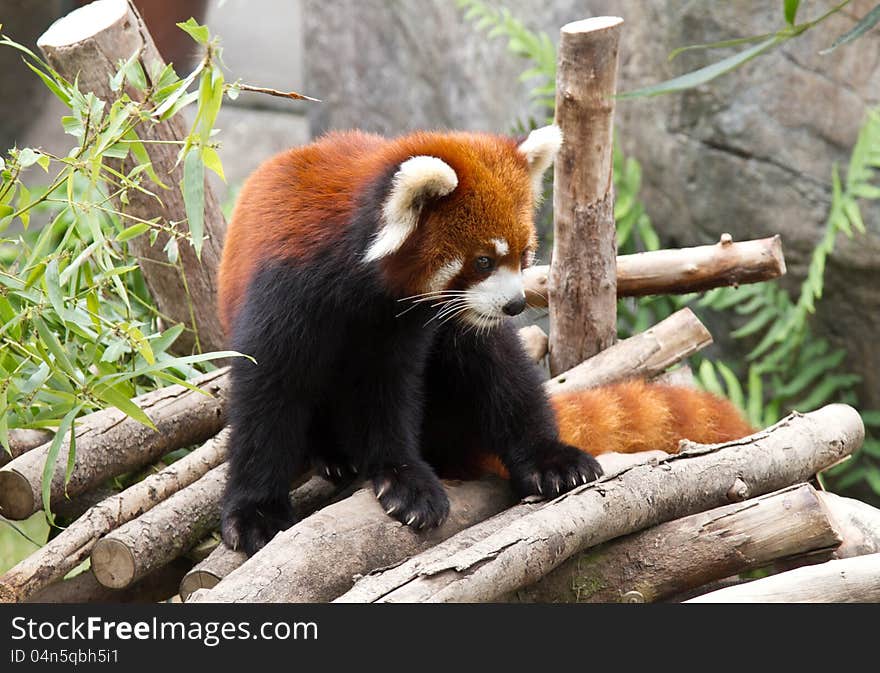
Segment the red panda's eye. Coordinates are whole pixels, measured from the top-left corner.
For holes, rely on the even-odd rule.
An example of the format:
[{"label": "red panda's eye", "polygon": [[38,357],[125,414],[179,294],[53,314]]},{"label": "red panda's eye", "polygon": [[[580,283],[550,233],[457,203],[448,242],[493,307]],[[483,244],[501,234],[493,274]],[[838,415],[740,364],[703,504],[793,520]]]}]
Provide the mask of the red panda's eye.
[{"label": "red panda's eye", "polygon": [[480,271],[486,272],[491,271],[494,265],[494,261],[490,257],[484,256],[480,256],[476,258],[475,263],[476,268]]}]

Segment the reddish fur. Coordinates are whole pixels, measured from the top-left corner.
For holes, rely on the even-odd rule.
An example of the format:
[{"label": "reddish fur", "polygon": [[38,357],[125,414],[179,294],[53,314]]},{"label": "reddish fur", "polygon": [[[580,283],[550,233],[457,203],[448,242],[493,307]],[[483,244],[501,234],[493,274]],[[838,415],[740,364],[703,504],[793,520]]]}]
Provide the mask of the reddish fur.
[{"label": "reddish fur", "polygon": [[[748,436],[755,431],[730,401],[700,390],[649,383],[639,380],[634,381],[552,396],[551,402],[556,414],[562,440],[594,456],[608,452],[631,453],[654,450],[677,453],[679,440],[686,439],[700,443],[717,443]],[[479,473],[497,474],[506,478],[507,474],[500,462],[494,456],[482,456],[479,463]]]},{"label": "reddish fur", "polygon": [[357,199],[371,181],[412,156],[427,155],[441,158],[454,169],[460,182],[453,192],[434,203],[400,251],[382,261],[391,292],[401,295],[419,293],[434,272],[455,257],[469,258],[483,249],[491,238],[506,238],[511,253],[501,262],[517,268],[522,251],[534,245],[531,186],[526,161],[516,150],[516,142],[506,137],[473,133],[417,133],[391,140],[356,131],[330,134],[314,143],[279,154],[259,167],[246,182],[239,197],[227,233],[219,278],[220,318],[227,331],[241,303],[245,289],[260,263],[268,257],[276,259],[307,259],[338,240],[355,207]]}]

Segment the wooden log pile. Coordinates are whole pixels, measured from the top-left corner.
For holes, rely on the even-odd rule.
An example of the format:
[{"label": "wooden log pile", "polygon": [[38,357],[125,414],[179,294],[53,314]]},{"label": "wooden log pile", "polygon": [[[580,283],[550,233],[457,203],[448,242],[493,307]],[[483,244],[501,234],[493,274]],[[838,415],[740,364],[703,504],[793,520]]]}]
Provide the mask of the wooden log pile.
[{"label": "wooden log pile", "polygon": [[[880,510],[815,489],[814,475],[850,456],[861,444],[865,429],[857,413],[846,405],[831,405],[807,414],[795,414],[749,437],[719,445],[681,444],[678,453],[601,454],[605,477],[551,500],[515,502],[506,481],[446,482],[452,514],[440,529],[419,533],[388,518],[370,491],[356,484],[340,491],[319,476],[303,475],[290,494],[301,520],[250,559],[218,542],[217,528],[226,475],[224,425],[228,380],[222,369],[194,381],[207,396],[175,385],[135,399],[157,428],[147,428],[113,411],[95,413],[78,421],[76,463],[66,485],[63,464],[56,467],[48,501],[54,511],[66,508],[74,520],[48,543],[0,577],[0,602],[157,601],[176,596],[189,602],[314,601],[363,602],[455,601],[602,602],[805,600],[809,601],[880,600]],[[681,310],[641,334],[615,343],[614,303],[619,296],[689,292],[772,279],[786,273],[779,236],[735,243],[727,234],[715,245],[618,257],[614,249],[610,140],[620,20],[594,19],[565,26],[560,47],[558,121],[568,141],[556,169],[556,235],[552,265],[528,271],[528,298],[533,307],[550,305],[550,336],[534,326],[520,332],[527,350],[537,362],[549,358],[548,396],[639,377],[689,383],[686,359],[712,342],[712,336],[689,309]],[[80,41],[64,30],[64,46],[43,38],[44,51],[58,70],[99,68],[80,77],[81,83],[107,80],[107,59],[93,63],[82,56],[98,45],[114,58],[128,59],[131,44],[155,56],[135,9],[123,3],[124,17],[95,26],[75,25]],[[15,452],[0,469],[0,515],[21,520],[42,509],[41,476],[51,436],[16,435]],[[121,491],[106,493],[108,479],[148,468],[171,451],[199,445],[178,461],[160,465]],[[783,571],[745,584],[736,576],[761,567]],[[159,124],[150,130],[154,140],[174,140],[181,129]],[[181,290],[170,277],[156,278],[150,288],[160,294]],[[204,311],[196,316],[202,334],[212,334],[214,315]],[[204,268],[202,290],[210,292],[214,268]],[[205,229],[223,226],[209,208]],[[70,572],[88,558],[89,570],[70,578]],[[582,60],[591,58],[590,77]]]}]

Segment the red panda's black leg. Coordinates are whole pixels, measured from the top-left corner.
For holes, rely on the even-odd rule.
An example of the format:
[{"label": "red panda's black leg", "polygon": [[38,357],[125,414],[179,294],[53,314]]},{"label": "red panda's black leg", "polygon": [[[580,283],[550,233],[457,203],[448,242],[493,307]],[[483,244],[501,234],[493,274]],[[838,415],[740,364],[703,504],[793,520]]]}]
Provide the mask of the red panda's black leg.
[{"label": "red panda's black leg", "polygon": [[419,435],[423,412],[423,371],[428,339],[423,332],[409,329],[396,330],[384,329],[379,338],[374,340],[341,369],[347,372],[346,385],[337,387],[332,405],[335,410],[335,430],[340,436],[343,453],[365,479],[369,480],[382,507],[390,516],[416,529],[437,527],[446,520],[449,510],[449,502],[444,488],[432,468],[419,454]]},{"label": "red panda's black leg", "polygon": [[225,543],[233,549],[242,549],[249,555],[254,554],[280,531],[288,528],[297,520],[289,499],[290,485],[293,479],[308,467],[303,453],[309,410],[289,396],[283,380],[278,375],[263,376],[265,370],[249,361],[239,360],[232,364],[232,397],[230,404],[229,476],[222,514],[221,532]]},{"label": "red panda's black leg", "polygon": [[444,450],[443,442],[455,441],[448,427],[453,426],[460,438],[477,437],[479,446],[498,455],[510,473],[512,485],[520,496],[537,495],[552,497],[595,479],[602,474],[601,467],[592,456],[560,441],[554,413],[544,392],[540,371],[525,353],[515,329],[507,322],[486,333],[476,334],[465,326],[450,326],[442,330],[429,365],[425,432],[424,443],[435,455]]}]

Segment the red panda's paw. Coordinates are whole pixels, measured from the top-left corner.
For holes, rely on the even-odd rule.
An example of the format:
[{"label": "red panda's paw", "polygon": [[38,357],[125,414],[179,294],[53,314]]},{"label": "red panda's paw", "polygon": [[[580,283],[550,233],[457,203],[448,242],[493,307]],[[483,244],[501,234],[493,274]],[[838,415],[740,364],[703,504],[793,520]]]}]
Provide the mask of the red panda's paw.
[{"label": "red panda's paw", "polygon": [[222,514],[221,533],[224,543],[233,550],[243,550],[249,557],[261,549],[279,532],[289,528],[298,520],[288,498],[282,501],[250,503],[225,507]]},{"label": "red panda's paw", "polygon": [[391,465],[384,468],[374,476],[372,480],[375,493],[381,505],[388,515],[415,529],[426,529],[438,527],[445,521],[449,513],[449,501],[445,490],[430,466],[422,462],[403,465]]},{"label": "red panda's paw", "polygon": [[602,468],[594,457],[562,442],[555,442],[552,446],[538,453],[534,460],[510,469],[512,483],[519,496],[539,495],[548,498],[553,498],[578,486],[595,480],[603,474]]}]

